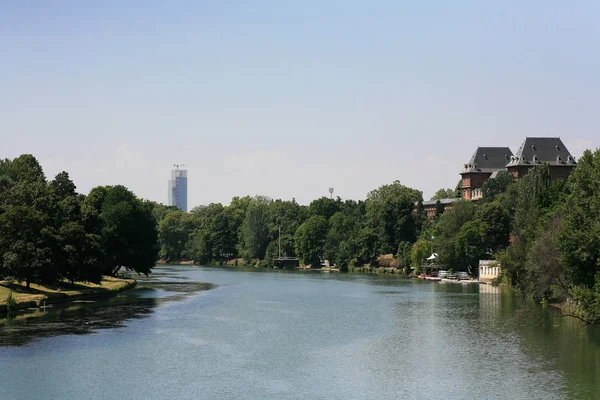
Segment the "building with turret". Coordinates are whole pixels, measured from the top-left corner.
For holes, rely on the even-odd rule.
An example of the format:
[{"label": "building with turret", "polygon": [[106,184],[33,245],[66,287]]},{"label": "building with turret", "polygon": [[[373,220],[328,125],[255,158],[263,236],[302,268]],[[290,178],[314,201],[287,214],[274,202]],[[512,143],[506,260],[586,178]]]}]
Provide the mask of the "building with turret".
[{"label": "building with turret", "polygon": [[576,160],[570,153],[560,138],[536,137],[527,137],[524,141],[515,155],[511,157],[509,162],[506,166],[507,170],[517,179],[523,177],[530,169],[543,163],[548,163],[550,168],[550,172],[552,179],[567,179],[573,169],[576,165]]},{"label": "building with turret", "polygon": [[506,172],[511,173],[517,180],[523,177],[531,168],[545,163],[549,165],[552,179],[567,179],[572,170],[576,165],[576,160],[570,153],[560,138],[544,137],[526,137],[516,154],[513,155],[512,151],[507,147],[478,147],[460,174],[462,178],[462,200],[476,200],[482,197],[482,187],[486,180],[495,178],[499,173]]},{"label": "building with turret", "polygon": [[463,170],[460,174],[462,178],[462,200],[475,200],[482,197],[482,188],[484,183],[487,179],[494,178],[500,171],[506,171],[506,166],[510,161],[513,154],[511,150],[507,147],[478,147],[468,162],[464,166]]}]

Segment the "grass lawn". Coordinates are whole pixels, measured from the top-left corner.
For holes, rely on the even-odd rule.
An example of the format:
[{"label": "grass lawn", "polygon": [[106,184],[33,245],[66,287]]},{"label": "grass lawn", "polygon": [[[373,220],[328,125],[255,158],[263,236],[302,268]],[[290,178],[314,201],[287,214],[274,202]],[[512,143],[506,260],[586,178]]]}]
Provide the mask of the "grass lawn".
[{"label": "grass lawn", "polygon": [[132,279],[123,279],[105,276],[102,280],[100,284],[77,282],[73,286],[68,282],[61,283],[56,285],[43,285],[31,284],[29,289],[26,288],[25,282],[9,284],[0,280],[0,305],[5,304],[8,293],[12,290],[16,304],[33,301],[37,303],[44,300],[65,300],[71,297],[83,297],[119,291],[131,286],[136,282]]}]

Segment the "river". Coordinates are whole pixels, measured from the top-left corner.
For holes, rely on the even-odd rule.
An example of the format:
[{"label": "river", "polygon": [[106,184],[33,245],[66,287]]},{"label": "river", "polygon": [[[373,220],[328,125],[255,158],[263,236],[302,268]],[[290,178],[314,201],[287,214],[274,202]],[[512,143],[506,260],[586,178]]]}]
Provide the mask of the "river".
[{"label": "river", "polygon": [[140,279],[139,288],[109,299],[57,307],[0,321],[0,399],[439,399],[533,399],[600,398],[600,326],[588,327],[573,319],[560,317],[552,310],[526,302],[508,291],[486,285],[427,282],[378,275],[307,273],[279,271],[261,272],[207,268],[166,266],[157,268],[150,278]]}]

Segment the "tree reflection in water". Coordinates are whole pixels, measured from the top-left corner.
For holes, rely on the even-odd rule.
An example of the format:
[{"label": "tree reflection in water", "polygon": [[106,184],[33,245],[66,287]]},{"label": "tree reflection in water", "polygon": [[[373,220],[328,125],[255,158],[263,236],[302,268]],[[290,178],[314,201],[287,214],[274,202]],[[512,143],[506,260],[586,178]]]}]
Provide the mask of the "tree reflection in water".
[{"label": "tree reflection in water", "polygon": [[42,309],[29,310],[0,319],[0,346],[22,346],[38,338],[49,337],[67,334],[82,335],[93,333],[100,329],[120,328],[125,326],[126,321],[138,318],[143,318],[152,313],[155,308],[166,302],[180,301],[189,296],[200,291],[212,289],[214,285],[196,282],[174,282],[146,281],[140,283],[138,287],[134,290],[123,292],[111,298],[91,300],[53,306]]}]

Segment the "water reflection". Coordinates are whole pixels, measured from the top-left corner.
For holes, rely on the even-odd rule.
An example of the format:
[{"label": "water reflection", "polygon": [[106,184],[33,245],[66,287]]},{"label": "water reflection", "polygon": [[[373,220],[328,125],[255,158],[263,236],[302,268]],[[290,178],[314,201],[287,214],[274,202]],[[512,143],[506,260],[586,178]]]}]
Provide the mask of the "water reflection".
[{"label": "water reflection", "polygon": [[93,333],[100,329],[118,328],[125,326],[125,322],[132,319],[143,318],[152,313],[154,309],[164,303],[169,302],[179,301],[190,295],[203,290],[212,289],[214,285],[205,283],[184,281],[175,281],[165,280],[164,273],[154,275],[151,279],[142,280],[135,290],[127,291],[110,298],[104,299],[81,301],[42,309],[30,310],[0,319],[0,346],[22,346],[37,338],[49,337],[66,334],[83,335]]}]

